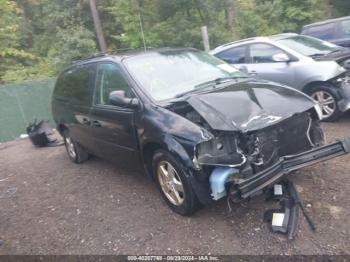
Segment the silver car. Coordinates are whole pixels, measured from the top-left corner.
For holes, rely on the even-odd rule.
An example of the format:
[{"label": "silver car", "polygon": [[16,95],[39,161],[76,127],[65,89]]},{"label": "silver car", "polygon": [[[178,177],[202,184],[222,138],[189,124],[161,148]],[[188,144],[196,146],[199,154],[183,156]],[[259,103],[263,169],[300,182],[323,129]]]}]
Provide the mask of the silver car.
[{"label": "silver car", "polygon": [[252,38],[230,43],[220,46],[209,52],[216,56],[253,76],[287,85],[310,95],[318,102],[322,109],[322,113],[324,121],[334,121],[340,117],[342,113],[350,108],[350,79],[347,75],[350,71],[350,50],[328,42],[311,37],[289,33],[287,34],[281,34],[268,37],[260,37]]}]

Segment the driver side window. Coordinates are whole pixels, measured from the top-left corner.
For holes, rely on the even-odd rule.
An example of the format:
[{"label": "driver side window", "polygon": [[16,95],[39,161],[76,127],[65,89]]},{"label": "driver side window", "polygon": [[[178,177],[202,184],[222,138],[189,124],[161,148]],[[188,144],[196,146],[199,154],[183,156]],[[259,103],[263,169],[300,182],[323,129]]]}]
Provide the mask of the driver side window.
[{"label": "driver side window", "polygon": [[133,98],[134,96],[132,91],[128,84],[124,78],[119,68],[116,64],[109,63],[99,64],[96,79],[95,102],[96,105],[110,105],[108,101],[109,95],[112,91],[121,90],[125,91],[126,97]]},{"label": "driver side window", "polygon": [[249,63],[274,63],[273,57],[274,55],[284,53],[282,50],[274,46],[269,44],[260,43],[258,44],[251,44],[250,47]]}]

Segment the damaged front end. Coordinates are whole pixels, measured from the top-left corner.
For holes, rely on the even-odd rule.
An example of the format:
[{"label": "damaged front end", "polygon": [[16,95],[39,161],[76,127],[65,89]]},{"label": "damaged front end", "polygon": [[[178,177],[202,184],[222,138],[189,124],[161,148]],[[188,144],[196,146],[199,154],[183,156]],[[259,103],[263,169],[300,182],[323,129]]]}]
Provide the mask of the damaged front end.
[{"label": "damaged front end", "polygon": [[[323,141],[323,133],[319,126],[318,122],[312,118],[310,112],[297,113],[291,117],[271,126],[258,130],[250,131],[245,133],[239,132],[235,132],[229,133],[223,132],[216,136],[212,139],[201,143],[196,146],[196,162],[201,165],[208,165],[213,167],[209,180],[210,180],[211,193],[214,200],[218,200],[229,193],[229,197],[240,198],[247,198],[260,193],[264,189],[278,180],[284,175],[301,167],[321,161],[327,158],[334,157],[344,153],[348,147],[347,140],[322,147]],[[344,147],[342,143],[346,143]]]},{"label": "damaged front end", "polygon": [[193,165],[197,170],[201,170],[208,174],[208,182],[210,189],[211,199],[217,200],[226,196],[235,201],[249,198],[261,194],[285,175],[297,169],[347,153],[350,149],[350,137],[324,146],[324,136],[319,124],[319,109],[310,98],[294,90],[259,82],[250,82],[240,86],[232,86],[218,92],[213,92],[192,96],[184,100],[173,103],[169,109],[205,129],[213,135],[209,138],[200,141],[194,146]]},{"label": "damaged front end", "polygon": [[[348,153],[350,150],[350,138],[343,139],[328,145],[320,146],[323,141],[323,135],[317,123],[312,121],[308,114],[304,113],[282,122],[276,126],[243,135],[243,139],[238,144],[236,136],[232,135],[233,145],[236,145],[236,153],[231,152],[222,158],[218,155],[212,156],[211,154],[217,151],[222,142],[214,142],[210,141],[197,145],[198,163],[205,165],[211,164],[214,168],[210,176],[210,185],[213,199],[217,200],[227,195],[235,200],[240,199],[245,199],[262,193],[264,189],[272,185],[279,180],[285,175],[293,171],[306,166]],[[229,155],[233,156],[234,161],[229,163],[228,159]],[[243,140],[246,146],[241,145]],[[209,147],[210,142],[213,146]]]}]

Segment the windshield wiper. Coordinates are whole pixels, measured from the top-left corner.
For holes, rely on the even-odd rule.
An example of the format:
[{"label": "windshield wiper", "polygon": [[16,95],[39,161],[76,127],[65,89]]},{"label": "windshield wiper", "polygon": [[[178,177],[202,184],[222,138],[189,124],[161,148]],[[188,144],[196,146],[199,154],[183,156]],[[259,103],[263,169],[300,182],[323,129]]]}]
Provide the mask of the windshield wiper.
[{"label": "windshield wiper", "polygon": [[188,94],[195,93],[196,93],[203,90],[203,88],[196,88],[198,89],[194,89],[180,93],[174,96],[176,97],[173,98],[177,98],[182,97]]},{"label": "windshield wiper", "polygon": [[325,53],[315,53],[308,56],[311,57],[316,57],[328,55]]},{"label": "windshield wiper", "polygon": [[197,88],[202,86],[213,85],[215,85],[213,86],[221,84],[225,82],[227,82],[240,78],[248,78],[245,76],[232,76],[230,77],[225,77],[215,78],[217,79],[207,81],[199,84],[194,87]]},{"label": "windshield wiper", "polygon": [[345,47],[344,49],[340,49],[334,50],[328,53],[327,55],[340,52],[344,52],[347,51]]},{"label": "windshield wiper", "polygon": [[339,49],[331,51],[328,53],[315,53],[308,56],[310,57],[317,57],[324,56],[339,52],[343,52],[346,50],[342,49]]},{"label": "windshield wiper", "polygon": [[211,80],[195,85],[195,88],[191,90],[181,93],[177,94],[174,98],[177,98],[182,97],[188,94],[202,92],[202,91],[208,89],[204,87],[216,88],[215,87],[215,86],[233,80],[240,78],[247,78],[247,76],[234,76],[230,77],[222,77]]}]

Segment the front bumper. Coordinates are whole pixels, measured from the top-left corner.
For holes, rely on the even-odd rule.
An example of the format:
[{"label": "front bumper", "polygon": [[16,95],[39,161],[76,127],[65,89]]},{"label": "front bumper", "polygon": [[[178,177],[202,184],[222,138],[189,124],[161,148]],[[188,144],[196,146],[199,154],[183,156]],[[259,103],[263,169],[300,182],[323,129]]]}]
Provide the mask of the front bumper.
[{"label": "front bumper", "polygon": [[242,198],[245,199],[253,196],[258,194],[265,188],[273,184],[277,181],[283,176],[293,171],[303,167],[307,166],[329,159],[346,154],[350,152],[350,136],[348,137],[337,141],[331,144],[323,146],[295,155],[282,157],[274,164],[261,172],[257,173],[250,177],[245,179],[239,179],[235,185],[236,189]]}]

